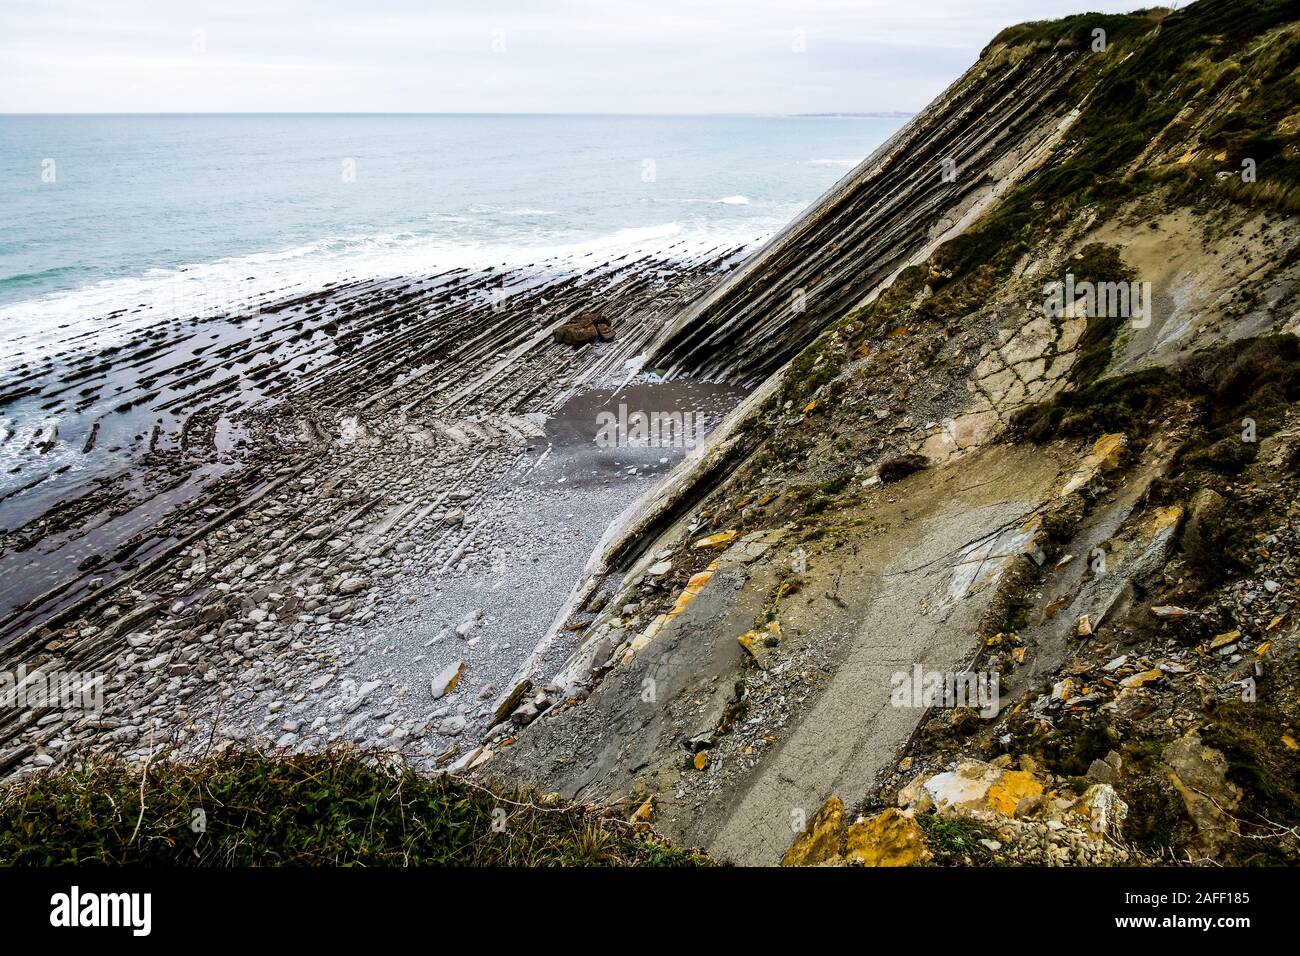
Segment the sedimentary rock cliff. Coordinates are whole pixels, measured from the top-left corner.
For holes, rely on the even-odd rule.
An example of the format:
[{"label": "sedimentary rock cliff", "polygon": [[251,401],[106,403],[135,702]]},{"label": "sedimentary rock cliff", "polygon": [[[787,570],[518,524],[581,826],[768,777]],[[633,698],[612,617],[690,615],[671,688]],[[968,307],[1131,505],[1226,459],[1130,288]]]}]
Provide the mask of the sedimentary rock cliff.
[{"label": "sedimentary rock cliff", "polygon": [[[743,863],[917,860],[932,852],[937,819],[958,815],[980,829],[984,861],[1088,862],[1158,859],[1296,860],[1297,688],[1297,464],[1300,459],[1300,219],[1300,5],[1203,0],[1184,11],[1076,18],[1006,30],[950,91],[703,301],[681,312],[658,342],[654,362],[670,370],[760,382],[748,402],[666,482],[609,532],[557,627],[581,628],[586,638],[557,675],[570,699],[521,731],[534,714],[509,715],[524,685],[502,701],[502,724],[472,760],[484,773],[589,800],[625,800],[674,836]],[[996,679],[993,707],[898,692],[915,674]],[[915,852],[883,853],[881,841],[914,845]]]},{"label": "sedimentary rock cliff", "polygon": [[907,265],[923,260],[943,241],[955,235],[1046,157],[1077,116],[1072,84],[1086,64],[1086,53],[1069,45],[1042,44],[1025,47],[999,47],[986,53],[966,75],[704,298],[680,314],[658,337],[649,361],[673,373],[724,377],[754,383],[783,365],[828,324],[868,299]]}]

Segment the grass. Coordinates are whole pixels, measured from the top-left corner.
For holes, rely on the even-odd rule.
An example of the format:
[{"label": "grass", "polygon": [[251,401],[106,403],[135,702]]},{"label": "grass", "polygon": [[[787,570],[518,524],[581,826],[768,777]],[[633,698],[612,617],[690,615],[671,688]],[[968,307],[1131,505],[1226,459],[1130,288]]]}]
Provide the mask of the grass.
[{"label": "grass", "polygon": [[[1117,15],[1088,14],[1007,29],[990,47],[1047,44],[1088,51],[1094,29],[1104,29],[1114,50],[1093,57],[1076,82],[1074,96],[1088,102],[1071,136],[1074,147],[1009,193],[999,206],[937,253],[933,264],[948,275],[947,285],[962,279],[966,294],[938,297],[924,311],[957,314],[979,300],[984,287],[1071,210],[1093,204],[1101,210],[1160,183],[1158,176],[1130,175],[1128,166],[1157,138],[1172,145],[1185,143],[1191,131],[1174,119],[1189,102],[1209,110],[1211,99],[1230,90],[1249,97],[1245,106],[1210,115],[1211,127],[1197,137],[1202,148],[1227,153],[1227,161],[1188,171],[1185,200],[1208,197],[1217,170],[1240,167],[1240,159],[1253,158],[1260,166],[1258,189],[1233,179],[1218,195],[1250,204],[1264,198],[1291,212],[1300,176],[1295,134],[1280,135],[1277,126],[1294,109],[1299,86],[1300,38],[1293,29],[1270,34],[1300,18],[1299,0],[1202,0],[1161,26],[1162,11]],[[1114,262],[1105,262],[1100,276],[1115,280]]]},{"label": "grass", "polygon": [[[1154,482],[1147,502],[1154,505],[1187,503],[1203,487],[1219,491],[1225,502],[1221,513],[1203,528],[1200,540],[1184,541],[1184,560],[1205,586],[1217,585],[1248,572],[1254,563],[1255,535],[1266,516],[1231,490],[1231,482],[1258,457],[1260,442],[1283,423],[1287,406],[1300,400],[1300,340],[1290,334],[1239,340],[1195,355],[1178,368],[1146,370],[1096,381],[1019,412],[1010,425],[1013,437],[1037,443],[1062,438],[1094,439],[1106,432],[1124,432],[1135,449],[1169,430],[1171,420],[1185,430],[1171,468]],[[1255,422],[1255,441],[1243,441],[1243,421]]]},{"label": "grass", "polygon": [[[992,59],[1051,48],[1087,57],[1068,95],[1085,108],[1055,156],[1017,186],[966,231],[941,245],[926,264],[907,267],[876,300],[843,316],[793,360],[779,398],[798,409],[838,378],[858,348],[891,327],[955,330],[968,315],[978,311],[1012,275],[1022,257],[1041,249],[1062,227],[1084,212],[1102,221],[1127,204],[1159,189],[1165,200],[1191,205],[1208,203],[1300,213],[1300,120],[1294,110],[1300,91],[1300,0],[1202,0],[1176,12],[1160,7],[1125,15],[1088,14],[1008,28],[985,51]],[[1081,342],[1082,354],[1069,376],[1073,386],[1085,386],[1106,371],[1122,322],[1092,318]],[[1093,244],[1051,272],[1073,272],[1079,282],[1131,279],[1114,249]],[[1239,174],[1243,159],[1255,161],[1258,181],[1244,182]],[[1095,29],[1106,31],[1108,51],[1091,53]],[[1193,157],[1190,162],[1169,163],[1186,152]],[[1153,143],[1159,147],[1136,167]]]},{"label": "grass", "polygon": [[1108,42],[1133,36],[1150,29],[1165,9],[1157,7],[1150,11],[1141,11],[1130,14],[1081,14],[1050,21],[1036,21],[1005,28],[989,45],[989,49],[999,46],[1016,46],[1041,43],[1052,44],[1068,44],[1072,49],[1089,50],[1093,41],[1093,30],[1105,29]]},{"label": "grass", "polygon": [[944,866],[994,865],[1005,862],[1006,847],[998,851],[991,850],[982,840],[996,841],[1005,844],[992,827],[980,821],[966,817],[935,815],[922,815],[917,817],[917,821],[925,832],[927,844],[934,855],[933,865]]},{"label": "grass", "polygon": [[314,866],[696,866],[710,863],[704,856],[672,846],[608,813],[512,791],[493,791],[446,775],[430,776],[353,750],[338,750],[315,754],[280,756],[239,750],[188,763],[154,763],[147,770],[115,760],[98,760],[76,768],[39,772],[0,792],[0,865]]},{"label": "grass", "polygon": [[1062,393],[1049,402],[1027,408],[1012,421],[1013,434],[1037,442],[1059,437],[1096,437],[1106,431],[1122,431],[1139,440],[1158,427],[1178,402],[1195,405],[1197,429],[1183,454],[1187,464],[1226,474],[1237,474],[1258,453],[1257,443],[1241,442],[1242,422],[1248,418],[1255,422],[1258,439],[1271,434],[1281,423],[1287,406],[1300,399],[1300,340],[1289,334],[1243,339],[1196,355],[1176,369],[1151,369],[1083,383],[1076,391]]}]

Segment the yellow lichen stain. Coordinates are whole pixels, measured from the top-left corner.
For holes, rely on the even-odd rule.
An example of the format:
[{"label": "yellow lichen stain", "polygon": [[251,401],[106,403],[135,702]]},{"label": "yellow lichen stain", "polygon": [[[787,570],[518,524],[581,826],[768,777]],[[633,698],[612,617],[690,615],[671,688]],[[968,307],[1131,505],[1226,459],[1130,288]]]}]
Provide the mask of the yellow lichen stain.
[{"label": "yellow lichen stain", "polygon": [[765,630],[749,630],[740,635],[737,639],[741,647],[760,665],[764,663],[771,650],[780,639],[781,633],[779,622],[774,620],[768,624]]},{"label": "yellow lichen stain", "polygon": [[803,866],[816,865],[839,857],[841,830],[845,809],[843,802],[838,796],[831,795],[796,838],[781,860],[781,866]]},{"label": "yellow lichen stain", "polygon": [[1157,508],[1147,523],[1146,528],[1149,535],[1153,535],[1166,528],[1174,526],[1181,520],[1184,510],[1179,504],[1170,506]]},{"label": "yellow lichen stain", "polygon": [[714,533],[699,539],[693,543],[692,547],[697,549],[708,548],[719,548],[730,544],[738,535],[738,531],[734,530],[728,530],[720,532]]},{"label": "yellow lichen stain", "polygon": [[928,862],[932,857],[924,831],[912,815],[895,808],[890,808],[854,823],[847,829],[845,858],[849,861],[872,867],[897,867],[912,866]]},{"label": "yellow lichen stain", "polygon": [[988,791],[985,798],[986,803],[989,808],[1005,816],[1013,816],[1024,798],[1041,796],[1043,792],[1042,783],[1029,772],[1017,770],[1004,772],[1001,777]]},{"label": "yellow lichen stain", "polygon": [[1096,476],[1113,470],[1119,466],[1123,452],[1127,445],[1127,437],[1121,433],[1110,433],[1100,437],[1084,457],[1075,473],[1067,482],[1062,491],[1062,497],[1067,496],[1084,487]]},{"label": "yellow lichen stain", "polygon": [[716,571],[719,562],[714,561],[707,568],[691,577],[683,590],[676,600],[673,608],[667,616],[670,620],[679,616],[709,582]]}]

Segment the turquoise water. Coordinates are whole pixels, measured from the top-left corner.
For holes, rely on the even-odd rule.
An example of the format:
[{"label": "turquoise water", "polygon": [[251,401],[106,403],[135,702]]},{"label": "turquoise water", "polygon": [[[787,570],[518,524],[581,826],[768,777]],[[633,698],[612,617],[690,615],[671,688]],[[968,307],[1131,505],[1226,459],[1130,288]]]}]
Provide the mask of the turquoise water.
[{"label": "turquoise water", "polygon": [[271,291],[300,289],[346,278],[431,273],[447,267],[529,263],[556,257],[613,257],[632,251],[679,257],[712,246],[755,242],[773,233],[893,133],[902,120],[864,117],[678,117],[441,115],[262,115],[0,116],[0,341],[21,351],[89,331],[115,310],[198,312],[205,303]]}]

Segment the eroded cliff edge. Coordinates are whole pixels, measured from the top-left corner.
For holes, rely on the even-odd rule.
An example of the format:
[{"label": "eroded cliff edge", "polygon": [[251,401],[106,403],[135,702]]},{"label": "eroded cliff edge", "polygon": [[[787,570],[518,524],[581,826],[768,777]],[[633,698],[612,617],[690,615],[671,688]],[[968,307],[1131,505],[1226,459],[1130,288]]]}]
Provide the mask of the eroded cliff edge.
[{"label": "eroded cliff edge", "polygon": [[[462,762],[476,772],[595,802],[624,801],[673,837],[744,864],[882,858],[879,845],[937,843],[955,818],[985,829],[966,859],[1096,863],[1156,860],[1297,861],[1296,591],[1300,280],[1300,29],[1297,3],[1201,1],[1183,11],[1082,17],[1006,30],[950,91],[709,297],[678,315],[654,351],[660,367],[761,383],[722,429],[607,535],[560,626],[581,629],[585,639],[558,674],[527,675],[566,686],[567,698],[538,717],[524,682],[500,702],[498,729]],[[899,699],[897,674],[996,674],[996,713]]]}]

